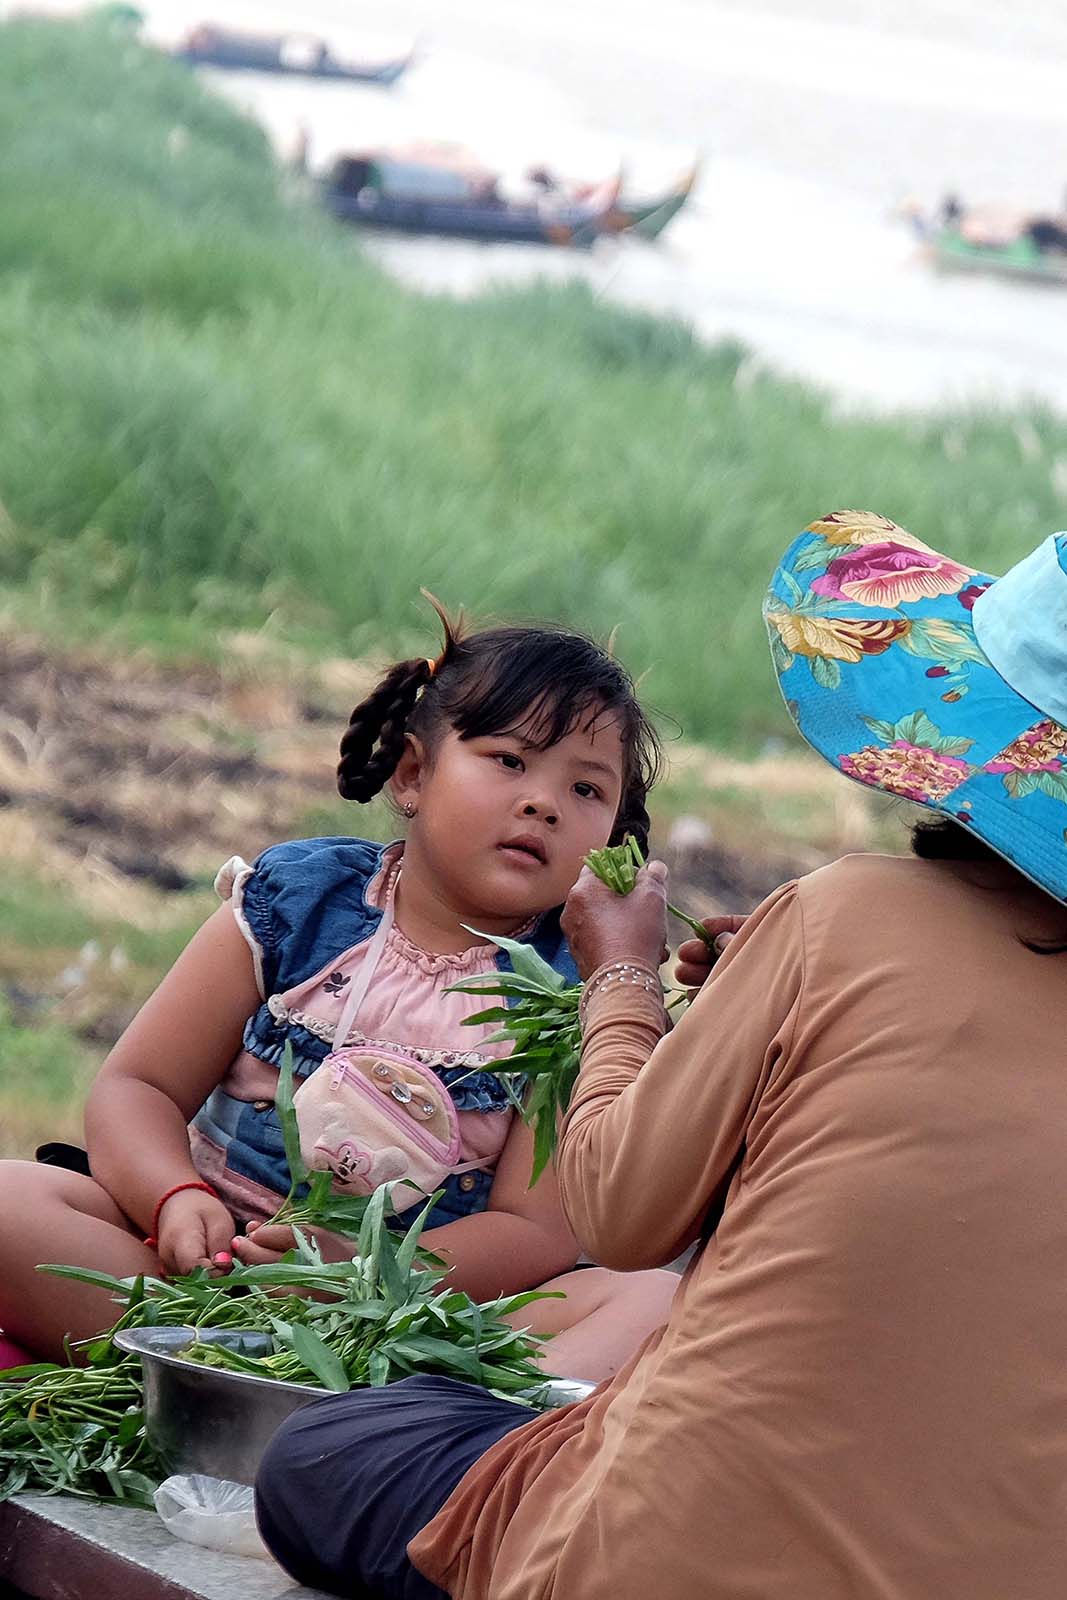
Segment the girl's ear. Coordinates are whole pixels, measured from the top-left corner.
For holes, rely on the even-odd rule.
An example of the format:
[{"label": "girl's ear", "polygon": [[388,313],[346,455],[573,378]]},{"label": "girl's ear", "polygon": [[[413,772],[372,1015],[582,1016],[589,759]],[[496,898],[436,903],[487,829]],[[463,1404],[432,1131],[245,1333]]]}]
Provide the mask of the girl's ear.
[{"label": "girl's ear", "polygon": [[406,812],[409,806],[416,808],[427,768],[426,752],[421,740],[416,735],[406,734],[404,750],[389,781],[391,797],[399,809]]}]

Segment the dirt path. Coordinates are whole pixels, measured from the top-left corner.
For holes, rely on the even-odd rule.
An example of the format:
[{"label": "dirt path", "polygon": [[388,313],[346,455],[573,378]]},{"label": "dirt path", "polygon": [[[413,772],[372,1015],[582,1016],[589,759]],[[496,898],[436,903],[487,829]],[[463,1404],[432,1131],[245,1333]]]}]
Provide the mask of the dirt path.
[{"label": "dirt path", "polygon": [[[309,677],[306,682],[250,669],[228,675],[209,668],[165,668],[134,658],[109,659],[86,653],[64,655],[26,638],[0,638],[3,703],[0,712],[0,807],[31,819],[45,852],[66,852],[74,862],[97,856],[118,873],[168,891],[184,888],[236,848],[256,850],[329,801],[337,733],[347,715],[346,697]],[[360,673],[352,672],[351,697],[358,695]]]}]

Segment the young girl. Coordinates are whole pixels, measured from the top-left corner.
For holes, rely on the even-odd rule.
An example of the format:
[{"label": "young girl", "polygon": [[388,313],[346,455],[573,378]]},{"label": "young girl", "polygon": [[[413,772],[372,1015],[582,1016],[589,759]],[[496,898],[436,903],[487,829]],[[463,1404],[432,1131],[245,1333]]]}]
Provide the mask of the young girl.
[{"label": "young girl", "polygon": [[[676,1281],[672,1274],[573,1271],[578,1255],[550,1170],[531,1190],[532,1137],[485,1064],[507,1048],[487,1042],[494,1028],[463,1026],[480,1003],[450,986],[507,963],[493,936],[526,938],[560,973],[577,978],[557,915],[589,851],[630,833],[647,835],[646,792],[656,772],[657,743],[623,668],[583,637],[547,629],[501,628],[465,636],[446,622],[442,655],[398,663],[353,713],[341,746],[338,782],[343,796],[364,803],[385,787],[408,822],[406,841],[385,847],[355,838],[319,838],[272,846],[250,867],[235,857],[218,874],[223,900],[112,1050],[91,1090],[85,1113],[92,1177],[26,1162],[0,1162],[0,1329],[42,1356],[59,1357],[64,1337],[91,1337],[115,1315],[106,1292],[34,1271],[40,1261],[82,1264],[122,1276],[271,1260],[292,1244],[291,1229],[266,1225],[290,1184],[274,1099],[283,1051],[290,1044],[297,1078],[306,1081],[335,1045],[367,1044],[429,1067],[452,1098],[460,1133],[459,1159],[430,1218],[433,1249],[451,1265],[451,1280],[478,1300],[541,1285],[567,1296],[534,1303],[521,1320],[554,1335],[546,1363],[557,1373],[597,1379],[613,1371],[666,1315]],[[324,1254],[341,1259],[351,1244],[325,1235]]]}]

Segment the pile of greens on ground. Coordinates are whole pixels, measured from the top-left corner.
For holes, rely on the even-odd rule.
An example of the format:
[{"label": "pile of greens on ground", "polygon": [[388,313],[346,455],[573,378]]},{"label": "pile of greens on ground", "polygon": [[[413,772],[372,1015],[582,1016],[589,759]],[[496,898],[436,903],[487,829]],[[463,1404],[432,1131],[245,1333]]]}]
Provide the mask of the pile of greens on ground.
[{"label": "pile of greens on ground", "polygon": [[416,1372],[444,1374],[512,1396],[543,1383],[545,1374],[535,1361],[539,1340],[502,1320],[541,1296],[533,1291],[477,1305],[466,1294],[443,1286],[444,1264],[420,1246],[419,1237],[433,1198],[406,1235],[388,1226],[388,1185],[363,1201],[357,1253],[352,1260],[325,1264],[316,1244],[298,1233],[298,1247],[280,1262],[234,1269],[223,1278],[202,1270],[168,1281],[145,1277],[123,1280],[75,1267],[52,1266],[41,1269],[111,1290],[124,1310],[112,1329],[71,1354],[85,1365],[39,1364],[12,1370],[0,1384],[0,1501],[26,1488],[151,1505],[153,1489],[164,1473],[145,1435],[140,1360],[119,1350],[113,1337],[120,1329],[161,1325],[258,1331],[272,1336],[274,1352],[258,1360],[211,1343],[192,1343],[187,1358],[204,1364],[342,1392],[357,1386],[379,1386]]},{"label": "pile of greens on ground", "polygon": [[[507,951],[513,971],[479,976],[453,988],[460,993],[501,997],[504,1003],[484,1009],[464,1019],[467,1024],[501,1023],[490,1042],[510,1042],[515,1048],[497,1067],[491,1063],[478,1069],[495,1072],[503,1082],[514,1106],[534,1129],[534,1161],[530,1183],[531,1188],[555,1154],[560,1120],[568,1107],[579,1069],[581,1038],[578,1010],[582,985],[570,985],[527,944],[492,935],[492,941]],[[646,860],[635,840],[629,834],[623,844],[591,852],[585,862],[614,892],[629,895]],[[713,949],[713,939],[700,922],[669,902],[666,909]]]}]

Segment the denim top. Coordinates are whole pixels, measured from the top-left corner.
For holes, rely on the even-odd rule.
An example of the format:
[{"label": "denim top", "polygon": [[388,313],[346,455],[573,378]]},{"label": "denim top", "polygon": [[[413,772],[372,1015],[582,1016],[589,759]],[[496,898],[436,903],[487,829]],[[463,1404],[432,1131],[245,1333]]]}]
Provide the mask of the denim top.
[{"label": "denim top", "polygon": [[[292,1045],[294,1074],[308,1077],[329,1053],[332,1045],[295,1021],[275,1018],[267,1001],[317,974],[329,961],[372,937],[382,917],[381,909],[367,901],[366,891],[382,867],[386,845],[344,837],[297,840],[270,847],[257,858],[244,884],[239,916],[256,947],[264,1000],[246,1024],[243,1044],[248,1053],[275,1067],[280,1066],[286,1042]],[[193,1123],[225,1148],[226,1164],[234,1173],[284,1195],[290,1181],[277,1114],[272,1103],[235,1101],[216,1090]],[[436,1069],[459,1112],[500,1112],[511,1103],[498,1076],[464,1067]],[[487,1208],[493,1173],[479,1171],[448,1176],[427,1224],[430,1228]],[[544,913],[524,939],[569,982],[578,982],[578,973],[561,930],[558,909]],[[501,971],[512,971],[507,953],[500,950],[495,963]],[[395,1220],[405,1227],[422,1207],[418,1205]]]}]

